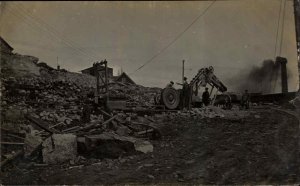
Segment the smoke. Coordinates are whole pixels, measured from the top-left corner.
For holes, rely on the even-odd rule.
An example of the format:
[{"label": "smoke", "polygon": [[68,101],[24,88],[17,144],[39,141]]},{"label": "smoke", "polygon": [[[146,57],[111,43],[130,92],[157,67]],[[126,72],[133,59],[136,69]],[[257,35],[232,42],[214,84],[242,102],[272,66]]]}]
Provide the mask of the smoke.
[{"label": "smoke", "polygon": [[262,93],[264,94],[269,93],[280,92],[281,88],[281,78],[280,65],[276,63],[273,60],[269,59],[268,60],[264,60],[261,66],[256,66],[252,67],[250,71],[245,73],[241,73],[236,76],[229,81],[236,86],[232,87],[237,91],[242,92],[247,89],[252,93]]}]

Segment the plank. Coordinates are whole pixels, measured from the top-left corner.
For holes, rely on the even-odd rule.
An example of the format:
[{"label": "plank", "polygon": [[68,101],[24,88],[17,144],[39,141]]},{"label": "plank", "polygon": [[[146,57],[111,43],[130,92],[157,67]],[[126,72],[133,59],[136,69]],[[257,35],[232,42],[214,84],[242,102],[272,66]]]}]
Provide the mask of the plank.
[{"label": "plank", "polygon": [[49,127],[46,127],[50,125],[46,122],[40,119],[36,118],[35,118],[29,114],[25,115],[26,120],[27,119],[41,128],[46,131],[52,134],[53,133],[62,133],[58,131],[53,129],[47,128]]}]

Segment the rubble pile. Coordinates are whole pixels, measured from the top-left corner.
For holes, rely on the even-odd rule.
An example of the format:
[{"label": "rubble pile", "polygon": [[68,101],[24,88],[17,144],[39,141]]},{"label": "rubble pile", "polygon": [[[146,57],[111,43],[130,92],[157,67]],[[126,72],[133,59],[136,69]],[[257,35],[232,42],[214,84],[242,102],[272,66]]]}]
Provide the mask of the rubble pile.
[{"label": "rubble pile", "polygon": [[17,77],[26,77],[39,76],[40,74],[40,68],[36,65],[39,60],[39,59],[33,56],[23,55],[18,54],[6,55],[2,54],[0,62],[1,62],[1,75],[4,77],[14,76]]},{"label": "rubble pile", "polygon": [[197,119],[206,118],[219,118],[234,119],[238,119],[243,118],[249,115],[252,112],[241,110],[237,109],[239,108],[234,108],[230,110],[225,110],[219,107],[213,106],[207,106],[205,107],[197,108],[193,108],[190,110],[186,110],[175,112],[168,113],[169,118],[183,117],[184,118],[193,118]]},{"label": "rubble pile", "polygon": [[300,112],[300,90],[299,90],[296,95],[296,97],[292,100],[289,102],[293,105],[294,105],[295,108],[299,110],[297,111]]},{"label": "rubble pile", "polygon": [[[67,153],[55,153],[55,148],[61,146],[62,151],[67,150],[71,143],[63,144],[68,140],[59,140],[65,139],[64,135],[74,135],[77,141],[75,142],[82,145],[78,147],[80,149],[83,144],[86,153],[93,153],[94,149],[104,148],[97,143],[111,146],[119,149],[122,143],[130,144],[131,152],[153,152],[153,147],[150,142],[145,141],[138,138],[147,138],[152,139],[160,136],[159,130],[150,123],[155,120],[143,119],[135,114],[127,113],[115,113],[112,115],[107,113],[102,110],[102,114],[92,112],[88,123],[82,121],[82,110],[85,105],[85,101],[90,99],[87,96],[94,88],[81,86],[72,81],[57,79],[47,79],[39,77],[26,77],[28,78],[13,77],[9,78],[2,78],[2,87],[1,95],[3,122],[1,126],[7,129],[6,134],[11,135],[12,130],[19,140],[5,135],[6,139],[2,140],[18,146],[18,149],[4,148],[7,154],[15,154],[17,150],[24,149],[26,156],[30,156],[41,146],[43,146],[43,163],[53,164],[75,160]],[[142,87],[125,85],[123,93],[128,94],[136,100],[142,100],[134,96],[142,90],[146,94]],[[91,139],[97,139],[95,143],[90,143]],[[75,148],[77,153],[77,146],[73,146],[71,153]],[[83,137],[85,143],[80,143]],[[118,90],[114,86],[111,90]],[[109,150],[101,154],[107,154]],[[104,115],[109,118],[105,120]],[[121,151],[128,151],[128,148]],[[57,137],[57,135],[62,135],[62,137]],[[114,152],[109,155],[113,154],[118,155]],[[146,102],[144,97],[143,102]]]},{"label": "rubble pile", "polygon": [[[112,144],[119,146],[118,143],[123,140],[131,144],[132,149],[136,152],[148,152],[153,151],[153,146],[148,142],[137,138],[145,138],[152,139],[160,136],[158,129],[151,125],[149,120],[142,119],[143,123],[138,122],[142,120],[134,114],[126,113],[118,113],[108,114],[102,110],[100,113],[91,113],[90,118],[88,122],[82,122],[82,115],[85,106],[91,107],[95,90],[95,77],[84,74],[73,73],[65,71],[48,68],[46,63],[38,63],[38,59],[31,57],[27,57],[17,56],[13,62],[4,64],[5,71],[1,71],[1,131],[5,130],[5,135],[2,135],[2,141],[6,143],[1,149],[4,153],[3,160],[8,160],[16,154],[20,156],[20,152],[24,152],[26,156],[32,156],[36,150],[43,146],[43,153],[44,163],[62,162],[67,161],[70,155],[66,154],[61,157],[57,157],[47,156],[54,150],[52,145],[60,144],[63,140],[55,135],[74,135],[78,141],[77,143],[82,145],[79,139],[88,136],[87,141],[95,136],[104,134],[114,136],[106,140],[102,139],[101,143],[107,144],[110,141],[120,141]],[[119,83],[110,83],[110,97],[120,97],[132,103],[140,104],[145,106],[150,105],[153,92],[157,91],[137,85],[131,85]],[[83,143],[86,148],[90,148],[89,152],[100,145],[95,143],[92,148],[87,143]],[[62,149],[64,145],[69,146],[69,144],[62,144]]]},{"label": "rubble pile", "polygon": [[[106,120],[100,119],[95,120],[88,123],[68,124],[62,122],[58,123],[45,122],[40,116],[31,114],[24,115],[29,122],[23,131],[19,131],[14,135],[19,138],[17,142],[14,138],[10,138],[12,144],[18,144],[24,148],[25,154],[28,157],[32,156],[36,150],[41,146],[43,163],[50,164],[68,163],[70,160],[74,161],[78,156],[77,152],[81,152],[81,155],[91,156],[92,155],[102,158],[117,158],[126,154],[131,155],[135,153],[148,153],[153,151],[153,146],[149,141],[145,141],[144,138],[153,139],[160,138],[161,134],[158,128],[153,123],[154,119],[148,116],[146,117],[141,117],[134,114],[117,113]],[[6,135],[12,135],[10,131],[6,131],[5,137],[9,137]],[[9,154],[16,152],[14,151]]]},{"label": "rubble pile", "polygon": [[118,83],[111,83],[109,87],[111,97],[123,97],[127,99],[129,101],[138,104],[142,106],[149,106],[147,107],[154,105],[154,96],[160,92],[160,89],[154,89],[138,85],[134,85],[130,84],[130,85],[117,82]]},{"label": "rubble pile", "polygon": [[[69,82],[70,83],[75,84],[83,89],[84,88],[90,89],[91,88],[95,87],[96,83],[96,81],[95,77],[86,74],[82,74],[71,72],[66,71],[68,72],[54,70],[54,71],[51,72],[51,78],[57,81]],[[48,73],[49,73],[49,71],[45,72]],[[41,75],[43,75],[42,73]]]},{"label": "rubble pile", "polygon": [[62,121],[68,124],[73,120],[79,120],[80,118],[81,107],[83,103],[83,99],[86,94],[86,90],[83,89],[74,83],[62,81],[53,81],[40,78],[17,78],[12,81],[12,78],[8,79],[3,78],[2,81],[4,86],[2,86],[2,104],[4,108],[4,111],[8,110],[14,107],[17,108],[25,113],[33,113],[37,116],[44,120],[49,121],[58,122]]},{"label": "rubble pile", "polygon": [[[74,82],[58,79],[47,79],[39,77],[25,78],[12,78],[2,78],[2,82],[3,84],[1,92],[3,96],[2,101],[2,105],[7,109],[13,107],[17,107],[25,113],[30,112],[35,114],[41,118],[42,120],[56,122],[64,122],[68,124],[73,120],[79,120],[82,108],[86,101],[91,100],[90,95],[93,95],[94,89],[91,87],[81,86]],[[128,85],[117,83],[110,85],[110,97],[121,97],[129,102],[138,104],[144,106],[149,106],[153,105],[153,95],[157,93],[151,89],[136,85]]]}]

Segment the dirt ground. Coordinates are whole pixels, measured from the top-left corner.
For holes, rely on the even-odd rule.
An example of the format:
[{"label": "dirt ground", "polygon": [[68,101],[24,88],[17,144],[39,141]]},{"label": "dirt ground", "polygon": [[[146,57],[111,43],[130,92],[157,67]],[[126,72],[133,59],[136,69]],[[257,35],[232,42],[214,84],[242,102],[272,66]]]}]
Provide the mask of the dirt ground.
[{"label": "dirt ground", "polygon": [[2,184],[126,184],[185,184],[189,183],[202,184],[291,184],[300,183],[300,154],[299,123],[293,116],[277,111],[269,109],[257,109],[244,119],[228,119],[220,118],[192,119],[188,120],[177,118],[166,124],[163,131],[165,135],[163,140],[151,141],[154,146],[154,152],[152,153],[129,156],[116,159],[86,159],[84,163],[77,165],[65,165],[41,167],[37,168],[23,163],[16,165],[9,171],[2,173]]}]

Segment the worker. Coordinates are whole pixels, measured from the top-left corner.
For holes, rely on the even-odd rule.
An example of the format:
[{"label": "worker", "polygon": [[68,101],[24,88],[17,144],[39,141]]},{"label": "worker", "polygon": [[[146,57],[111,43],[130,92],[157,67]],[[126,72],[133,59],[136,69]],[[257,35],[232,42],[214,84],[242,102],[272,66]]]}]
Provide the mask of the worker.
[{"label": "worker", "polygon": [[181,91],[181,100],[180,98],[181,102],[181,109],[190,109],[191,96],[190,93],[190,87],[187,81],[187,78],[185,77],[184,76],[183,81],[182,85],[181,83],[176,83],[179,85],[183,86],[182,90]]},{"label": "worker", "polygon": [[231,109],[232,108],[231,97],[228,95],[227,94],[225,98],[224,109]]},{"label": "worker", "polygon": [[208,106],[210,102],[210,97],[207,86],[205,89],[205,90],[202,95],[202,101],[205,106]]},{"label": "worker", "polygon": [[242,108],[249,109],[250,101],[250,96],[248,92],[248,90],[245,90],[244,94],[242,96],[241,104]]},{"label": "worker", "polygon": [[90,122],[90,118],[91,114],[92,110],[91,112],[90,102],[88,101],[86,101],[83,107],[81,120],[82,120],[83,123],[87,123]]},{"label": "worker", "polygon": [[173,81],[169,81],[171,82],[167,84],[166,88],[173,88],[174,84],[174,82]]},{"label": "worker", "polygon": [[184,78],[182,92],[183,93],[182,96],[183,100],[182,98],[183,102],[183,110],[184,108],[189,109],[190,102],[189,85],[187,82],[187,78],[185,76]]}]

